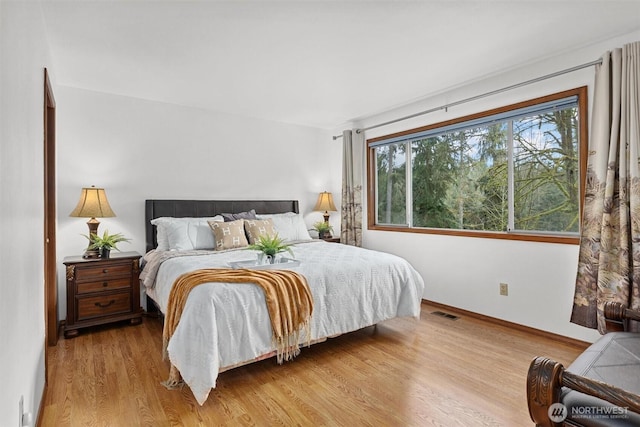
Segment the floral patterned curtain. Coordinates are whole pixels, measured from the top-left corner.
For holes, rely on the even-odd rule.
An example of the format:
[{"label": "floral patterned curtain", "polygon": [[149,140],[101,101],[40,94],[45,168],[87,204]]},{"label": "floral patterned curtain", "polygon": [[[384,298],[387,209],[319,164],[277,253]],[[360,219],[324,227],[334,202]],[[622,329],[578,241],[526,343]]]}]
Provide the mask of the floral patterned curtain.
[{"label": "floral patterned curtain", "polygon": [[341,213],[341,243],[358,246],[362,246],[362,174],[364,135],[362,131],[360,133],[349,130],[343,131],[343,169],[342,190]]},{"label": "floral patterned curtain", "polygon": [[604,54],[601,65],[597,66],[596,71],[585,197],[582,216],[580,251],[572,316],[570,321],[591,328],[597,328],[601,333],[605,332],[603,306],[606,301],[618,301],[631,308],[640,308],[640,62],[640,42],[635,42]]}]

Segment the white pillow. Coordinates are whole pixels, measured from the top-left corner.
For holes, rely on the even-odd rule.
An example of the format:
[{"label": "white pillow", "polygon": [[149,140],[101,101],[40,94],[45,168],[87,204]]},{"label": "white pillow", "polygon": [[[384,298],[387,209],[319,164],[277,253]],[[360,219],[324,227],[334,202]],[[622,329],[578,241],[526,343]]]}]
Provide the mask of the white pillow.
[{"label": "white pillow", "polygon": [[165,251],[169,249],[166,229],[168,222],[163,222],[161,221],[153,222],[157,220],[151,220],[151,223],[156,226],[156,238],[157,242],[156,251]]},{"label": "white pillow", "polygon": [[219,215],[212,217],[195,218],[191,217],[178,218],[170,217],[162,217],[151,220],[151,224],[156,225],[157,233],[156,239],[158,244],[156,250],[160,251],[173,250],[213,249],[215,244],[213,235],[207,221],[224,221],[223,217]]},{"label": "white pillow", "polygon": [[258,214],[255,216],[259,219],[272,219],[276,230],[277,230],[279,237],[285,240],[291,241],[308,240],[312,240],[311,236],[310,236],[302,215],[291,212],[278,214]]}]

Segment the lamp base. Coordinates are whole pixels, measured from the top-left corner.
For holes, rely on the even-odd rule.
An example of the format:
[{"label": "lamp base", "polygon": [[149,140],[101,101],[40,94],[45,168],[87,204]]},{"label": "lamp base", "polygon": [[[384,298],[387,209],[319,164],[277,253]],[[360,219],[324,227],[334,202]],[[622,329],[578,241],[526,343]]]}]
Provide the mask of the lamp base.
[{"label": "lamp base", "polygon": [[[87,223],[89,230],[89,246],[91,246],[92,240],[92,235],[97,235],[98,227],[100,223],[96,218],[92,217]],[[85,259],[89,259],[100,258],[100,253],[99,249],[91,249],[88,247],[82,257]]]},{"label": "lamp base", "polygon": [[95,259],[100,258],[100,253],[98,249],[87,249],[83,255],[82,254],[82,258],[87,259]]},{"label": "lamp base", "polygon": [[[319,238],[322,239],[328,239],[332,238],[332,234],[330,230],[330,229],[319,234]],[[328,227],[329,225],[329,221],[330,215],[328,211],[325,211],[323,215],[324,221],[324,222]]]}]

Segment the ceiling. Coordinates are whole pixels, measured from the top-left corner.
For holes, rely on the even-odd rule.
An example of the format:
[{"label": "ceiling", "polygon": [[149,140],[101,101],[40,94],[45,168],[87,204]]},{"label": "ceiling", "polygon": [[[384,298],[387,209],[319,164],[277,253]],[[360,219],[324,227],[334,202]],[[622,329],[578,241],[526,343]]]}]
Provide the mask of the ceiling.
[{"label": "ceiling", "polygon": [[219,1],[75,1],[43,0],[42,4],[57,84],[239,115],[329,129],[495,73],[640,29],[640,1],[590,0],[431,1]]}]

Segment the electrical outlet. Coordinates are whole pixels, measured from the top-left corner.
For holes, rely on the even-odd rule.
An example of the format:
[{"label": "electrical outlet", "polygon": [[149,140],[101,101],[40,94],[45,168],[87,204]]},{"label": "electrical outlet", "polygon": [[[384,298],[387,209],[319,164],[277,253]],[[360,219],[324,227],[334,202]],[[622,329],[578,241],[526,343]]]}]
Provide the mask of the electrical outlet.
[{"label": "electrical outlet", "polygon": [[508,296],[508,284],[506,283],[500,283],[500,289],[499,287],[500,295],[504,296]]}]

